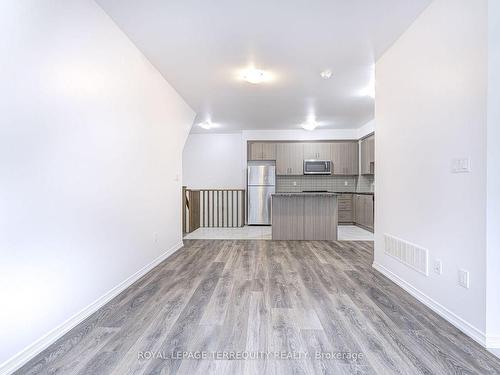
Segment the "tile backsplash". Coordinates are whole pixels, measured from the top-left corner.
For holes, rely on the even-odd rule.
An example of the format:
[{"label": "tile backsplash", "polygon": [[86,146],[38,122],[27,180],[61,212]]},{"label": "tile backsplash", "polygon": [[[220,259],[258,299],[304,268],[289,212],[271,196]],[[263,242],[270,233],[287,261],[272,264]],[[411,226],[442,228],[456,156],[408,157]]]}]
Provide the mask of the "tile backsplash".
[{"label": "tile backsplash", "polygon": [[339,192],[373,192],[374,176],[293,176],[276,176],[276,192],[300,192],[306,190],[325,190]]},{"label": "tile backsplash", "polygon": [[357,179],[357,192],[374,192],[374,183],[375,183],[373,175],[360,175]]}]

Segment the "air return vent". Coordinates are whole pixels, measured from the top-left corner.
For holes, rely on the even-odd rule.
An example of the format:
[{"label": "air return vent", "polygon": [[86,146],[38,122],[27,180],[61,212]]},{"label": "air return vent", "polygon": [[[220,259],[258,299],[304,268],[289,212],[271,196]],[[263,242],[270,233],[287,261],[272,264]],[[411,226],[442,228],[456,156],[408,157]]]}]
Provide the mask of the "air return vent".
[{"label": "air return vent", "polygon": [[403,240],[387,234],[384,235],[385,241],[385,253],[398,260],[409,267],[427,276],[428,276],[428,250]]}]

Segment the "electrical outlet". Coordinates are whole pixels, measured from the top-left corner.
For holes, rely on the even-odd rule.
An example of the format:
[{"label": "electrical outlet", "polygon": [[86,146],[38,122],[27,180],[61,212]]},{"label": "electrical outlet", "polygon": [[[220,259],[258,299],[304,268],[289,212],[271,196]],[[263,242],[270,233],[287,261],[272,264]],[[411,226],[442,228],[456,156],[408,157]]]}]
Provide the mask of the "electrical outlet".
[{"label": "electrical outlet", "polygon": [[293,181],[293,186],[297,186],[297,182],[295,181]]},{"label": "electrical outlet", "polygon": [[468,158],[456,158],[452,160],[452,173],[467,173],[471,172],[471,166],[470,159]]},{"label": "electrical outlet", "polygon": [[459,285],[463,287],[468,289],[470,285],[469,274],[468,270],[460,269],[458,274],[459,278]]},{"label": "electrical outlet", "polygon": [[435,260],[434,265],[434,270],[436,274],[441,275],[442,273],[442,264],[441,260]]},{"label": "electrical outlet", "polygon": [[344,186],[348,186],[349,184],[347,180],[345,181],[344,182]]}]

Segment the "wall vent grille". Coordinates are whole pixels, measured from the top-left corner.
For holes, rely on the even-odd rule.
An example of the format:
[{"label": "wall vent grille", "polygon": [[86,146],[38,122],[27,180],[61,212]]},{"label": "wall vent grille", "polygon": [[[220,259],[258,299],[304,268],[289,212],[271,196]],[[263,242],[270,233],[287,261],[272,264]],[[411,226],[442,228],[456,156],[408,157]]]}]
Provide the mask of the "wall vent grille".
[{"label": "wall vent grille", "polygon": [[428,276],[428,250],[419,246],[390,235],[386,234],[384,235],[385,243],[385,253],[411,268],[427,276]]}]

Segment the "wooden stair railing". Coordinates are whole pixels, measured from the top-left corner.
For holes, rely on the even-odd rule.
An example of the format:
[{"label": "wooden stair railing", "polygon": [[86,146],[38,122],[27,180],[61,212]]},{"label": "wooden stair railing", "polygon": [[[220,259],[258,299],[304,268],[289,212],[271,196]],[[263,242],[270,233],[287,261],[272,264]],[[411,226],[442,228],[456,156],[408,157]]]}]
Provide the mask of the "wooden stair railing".
[{"label": "wooden stair railing", "polygon": [[201,227],[233,228],[238,227],[242,227],[245,225],[246,193],[244,189],[188,189],[183,186],[183,233],[189,233]]}]

